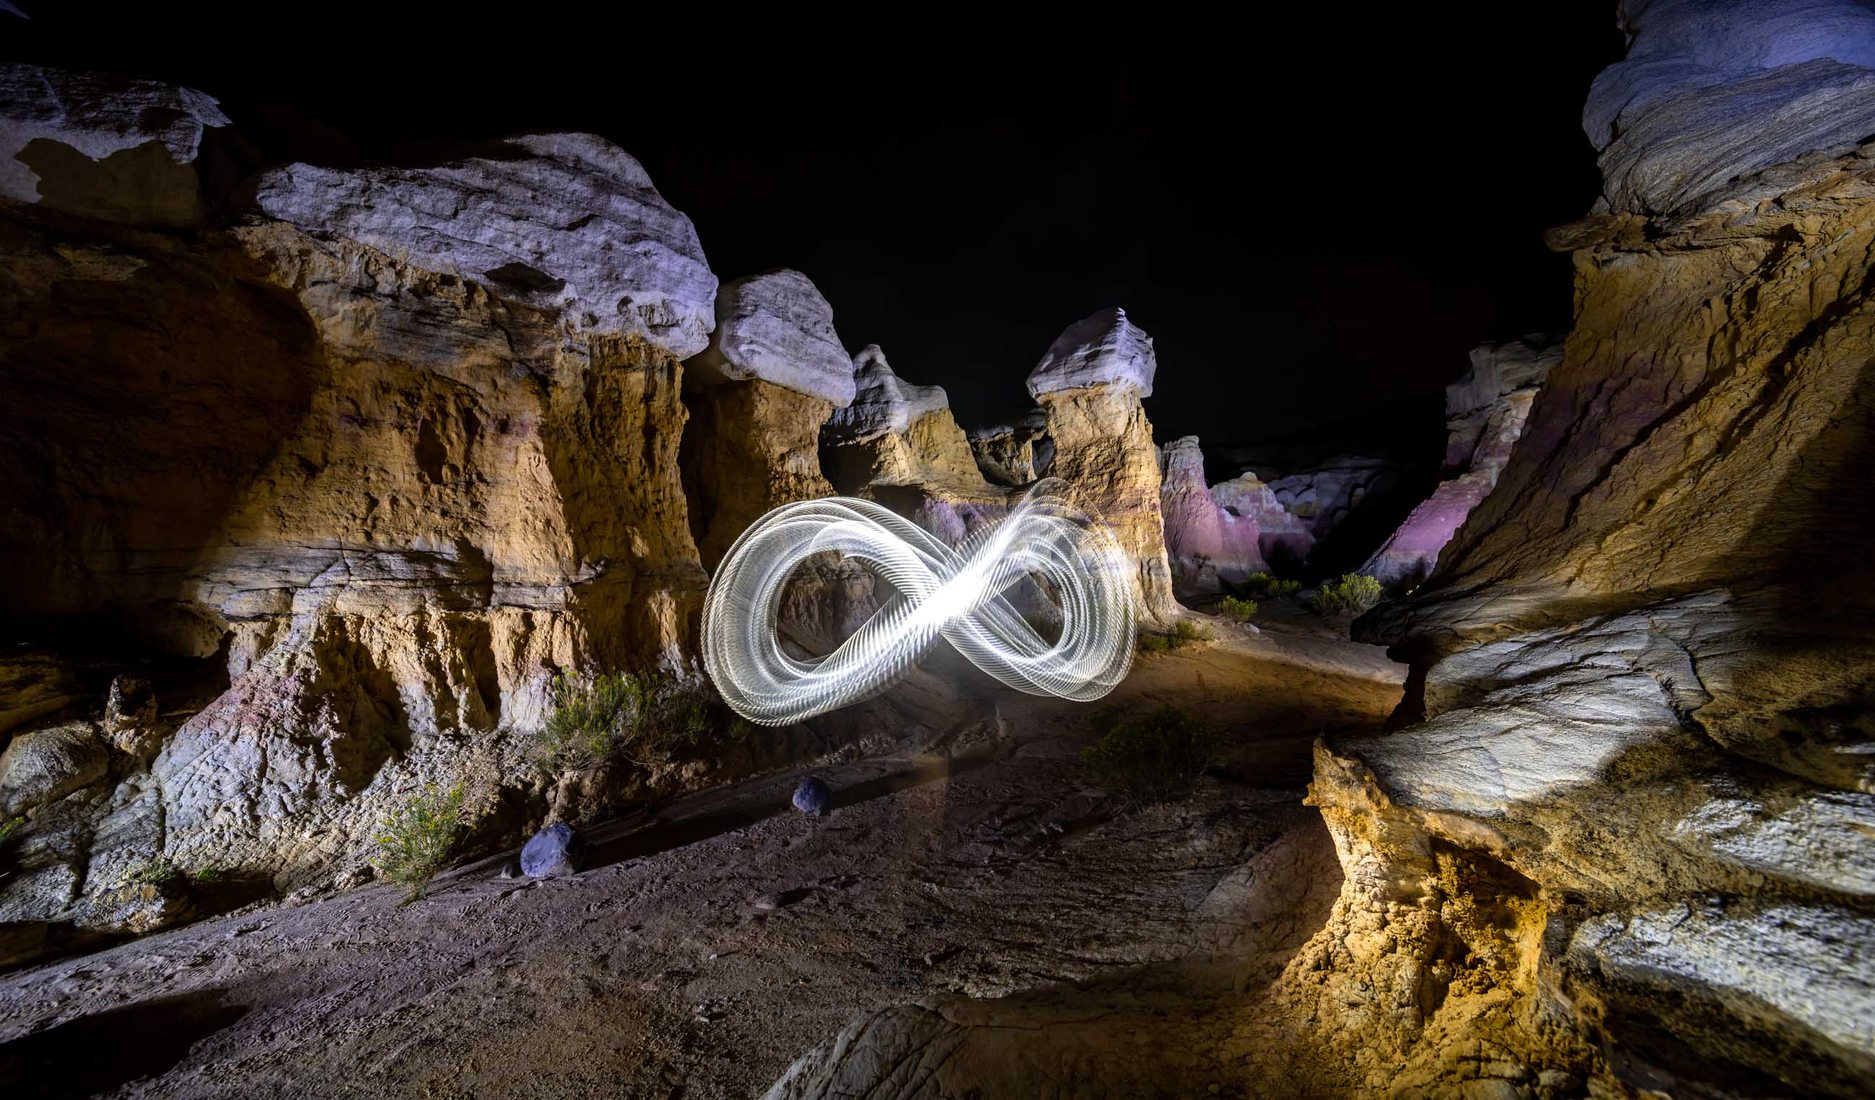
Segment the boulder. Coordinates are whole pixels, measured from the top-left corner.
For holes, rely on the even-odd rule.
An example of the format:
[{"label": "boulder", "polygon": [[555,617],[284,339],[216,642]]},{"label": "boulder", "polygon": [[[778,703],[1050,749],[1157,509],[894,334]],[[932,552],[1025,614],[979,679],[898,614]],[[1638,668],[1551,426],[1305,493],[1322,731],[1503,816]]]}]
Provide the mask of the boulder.
[{"label": "boulder", "polygon": [[834,328],[832,308],[806,275],[790,270],[781,270],[726,282],[718,292],[715,305],[716,326],[705,349],[686,364],[688,376],[703,384],[760,380],[843,407],[855,399],[854,367]]},{"label": "boulder", "polygon": [[0,818],[15,816],[64,797],[103,778],[109,770],[109,754],[93,723],[80,721],[15,735],[0,758]]},{"label": "boulder", "polygon": [[805,814],[824,815],[829,811],[831,792],[825,783],[817,777],[809,776],[803,778],[797,786],[791,798],[791,804],[798,811]]},{"label": "boulder", "polygon": [[1157,364],[1151,337],[1129,321],[1123,308],[1102,309],[1069,326],[1051,345],[1028,377],[1027,384],[1031,397],[1093,387],[1128,391],[1141,398],[1150,396]]},{"label": "boulder", "polygon": [[1163,450],[1161,501],[1167,552],[1176,573],[1174,590],[1182,594],[1213,594],[1240,583],[1253,573],[1268,571],[1260,550],[1260,533],[1255,519],[1228,511],[1205,484],[1204,458],[1198,437],[1188,436],[1168,443]]},{"label": "boulder", "polygon": [[206,132],[229,124],[214,98],[197,90],[160,83],[11,63],[0,65],[0,198],[116,222],[163,227],[198,226],[204,217],[200,182],[195,165]]},{"label": "boulder", "polygon": [[545,827],[526,842],[520,853],[519,864],[522,874],[534,878],[570,876],[577,873],[585,845],[571,826],[564,823],[557,823]]},{"label": "boulder", "polygon": [[1656,215],[1691,214],[1729,196],[1744,198],[1738,183],[1767,169],[1811,155],[1837,156],[1875,135],[1875,12],[1854,0],[1627,0],[1620,9],[1629,47],[1626,59],[1602,72],[1594,81],[1583,117],[1585,131],[1600,152],[1604,206],[1616,212]]},{"label": "boulder", "polygon": [[473,281],[506,298],[560,311],[589,333],[637,335],[662,352],[681,358],[704,351],[715,322],[716,277],[709,270],[691,221],[664,201],[641,165],[625,152],[592,134],[531,134],[506,140],[487,152],[430,166],[339,169],[299,163],[267,171],[256,180],[256,201],[264,214],[320,236],[354,241],[424,269]]}]

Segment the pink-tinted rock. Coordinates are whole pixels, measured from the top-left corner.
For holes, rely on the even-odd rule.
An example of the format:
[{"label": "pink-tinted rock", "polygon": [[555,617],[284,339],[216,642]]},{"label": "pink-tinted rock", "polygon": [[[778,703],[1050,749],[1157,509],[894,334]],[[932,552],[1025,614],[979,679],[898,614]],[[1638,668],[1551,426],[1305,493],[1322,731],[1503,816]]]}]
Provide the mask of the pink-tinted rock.
[{"label": "pink-tinted rock", "polygon": [[1472,511],[1492,491],[1516,444],[1545,375],[1561,357],[1561,346],[1534,336],[1497,345],[1482,345],[1471,352],[1472,367],[1462,379],[1447,388],[1448,439],[1446,469],[1461,472],[1441,483],[1430,497],[1414,509],[1360,570],[1392,587],[1414,587],[1430,574],[1440,554]]},{"label": "pink-tinted rock", "polygon": [[1175,588],[1182,594],[1216,593],[1227,584],[1239,583],[1253,573],[1268,571],[1261,552],[1257,519],[1226,510],[1205,483],[1203,457],[1198,437],[1188,436],[1167,444],[1162,453],[1161,509],[1164,517],[1167,552],[1175,568]]}]

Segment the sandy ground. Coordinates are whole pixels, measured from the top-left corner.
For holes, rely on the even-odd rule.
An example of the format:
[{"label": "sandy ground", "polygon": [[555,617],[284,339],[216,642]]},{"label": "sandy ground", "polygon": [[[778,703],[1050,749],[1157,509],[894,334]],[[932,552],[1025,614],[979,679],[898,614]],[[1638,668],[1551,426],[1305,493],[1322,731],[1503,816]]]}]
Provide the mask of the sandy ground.
[{"label": "sandy ground", "polygon": [[[1230,756],[1187,803],[1120,813],[1072,759],[1086,741],[1087,708],[1008,693],[983,697],[995,721],[975,738],[923,738],[922,749],[762,777],[683,799],[593,830],[594,863],[575,878],[535,881],[500,878],[501,856],[450,871],[413,905],[395,887],[373,886],[321,902],[207,921],[94,954],[0,976],[0,1096],[303,1097],[742,1097],[760,1094],[797,1059],[865,1010],[938,996],[1070,998],[1087,989],[1180,987],[1246,938],[1294,947],[1336,887],[1317,816],[1301,804],[1312,738],[1326,731],[1377,727],[1400,695],[1400,671],[1375,650],[1301,630],[1242,634],[1225,626],[1218,644],[1142,660],[1111,701],[1129,710],[1176,702],[1230,733]],[[1245,869],[1290,845],[1319,850],[1288,912],[1244,905]],[[810,769],[836,789],[835,812],[816,820],[786,809],[794,782]]]}]

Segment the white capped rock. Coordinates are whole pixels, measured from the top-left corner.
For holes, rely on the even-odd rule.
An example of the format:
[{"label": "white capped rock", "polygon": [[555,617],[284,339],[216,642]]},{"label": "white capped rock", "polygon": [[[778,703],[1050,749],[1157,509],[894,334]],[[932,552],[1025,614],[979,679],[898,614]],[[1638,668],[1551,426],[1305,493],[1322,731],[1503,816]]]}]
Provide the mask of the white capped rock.
[{"label": "white capped rock", "polygon": [[[212,96],[198,90],[151,81],[72,72],[23,64],[0,64],[0,196],[24,203],[40,203],[77,213],[139,223],[190,224],[200,219],[196,174],[185,167],[196,159],[205,130],[230,123]],[[137,163],[118,163],[143,146],[152,147],[148,154],[131,156]]]},{"label": "white capped rock", "polygon": [[1051,345],[1026,380],[1031,396],[1102,385],[1129,388],[1143,397],[1151,395],[1157,365],[1151,337],[1128,320],[1124,308],[1103,309],[1069,326]]},{"label": "white capped rock", "polygon": [[845,407],[855,398],[854,366],[833,326],[833,309],[810,280],[799,272],[786,269],[730,281],[721,287],[715,303],[716,327],[706,348],[689,363],[691,379],[705,383],[759,379]]},{"label": "white capped rock", "polygon": [[1629,0],[1622,7],[1624,27],[1631,39],[1628,56],[1596,77],[1584,113],[1584,129],[1601,154],[1605,201],[1613,210],[1652,214],[1688,212],[1706,207],[1737,189],[1745,176],[1814,152],[1844,153],[1875,132],[1875,11],[1853,0]]},{"label": "white capped rock", "polygon": [[835,411],[826,429],[828,441],[842,444],[868,441],[888,433],[903,433],[916,421],[929,414],[948,410],[948,396],[941,386],[909,383],[897,377],[878,345],[869,345],[851,359],[851,378],[854,386],[849,406]]},{"label": "white capped rock", "polygon": [[621,149],[593,135],[561,133],[515,137],[495,155],[470,157],[431,167],[336,169],[300,163],[265,172],[258,180],[257,199],[264,213],[310,231],[350,238],[430,270],[459,274],[513,299],[568,310],[583,327],[598,333],[634,333],[680,359],[704,350],[714,323],[717,286],[690,220],[665,202],[640,164]]}]

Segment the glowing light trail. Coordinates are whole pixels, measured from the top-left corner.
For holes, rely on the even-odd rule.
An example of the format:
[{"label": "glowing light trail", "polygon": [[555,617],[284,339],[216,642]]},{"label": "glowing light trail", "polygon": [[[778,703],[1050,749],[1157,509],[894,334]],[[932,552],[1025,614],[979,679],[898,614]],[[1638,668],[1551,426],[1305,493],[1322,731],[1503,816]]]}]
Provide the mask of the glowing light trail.
[{"label": "glowing light trail", "polygon": [[[728,703],[747,719],[765,725],[786,724],[855,703],[888,689],[941,636],[980,669],[1018,690],[1085,701],[1105,696],[1126,674],[1133,655],[1135,620],[1132,568],[1102,524],[1067,502],[1059,479],[1040,481],[1001,522],[972,534],[954,550],[913,523],[872,502],[853,498],[822,499],[781,506],[754,523],[732,546],[709,586],[704,614],[703,651],[707,671]],[[798,565],[828,550],[865,562],[898,592],[870,620],[825,658],[797,658],[784,651],[777,628],[783,588]],[[1012,586],[1033,575],[1059,603],[1061,636],[1051,643],[1028,622],[1005,595]]]}]

